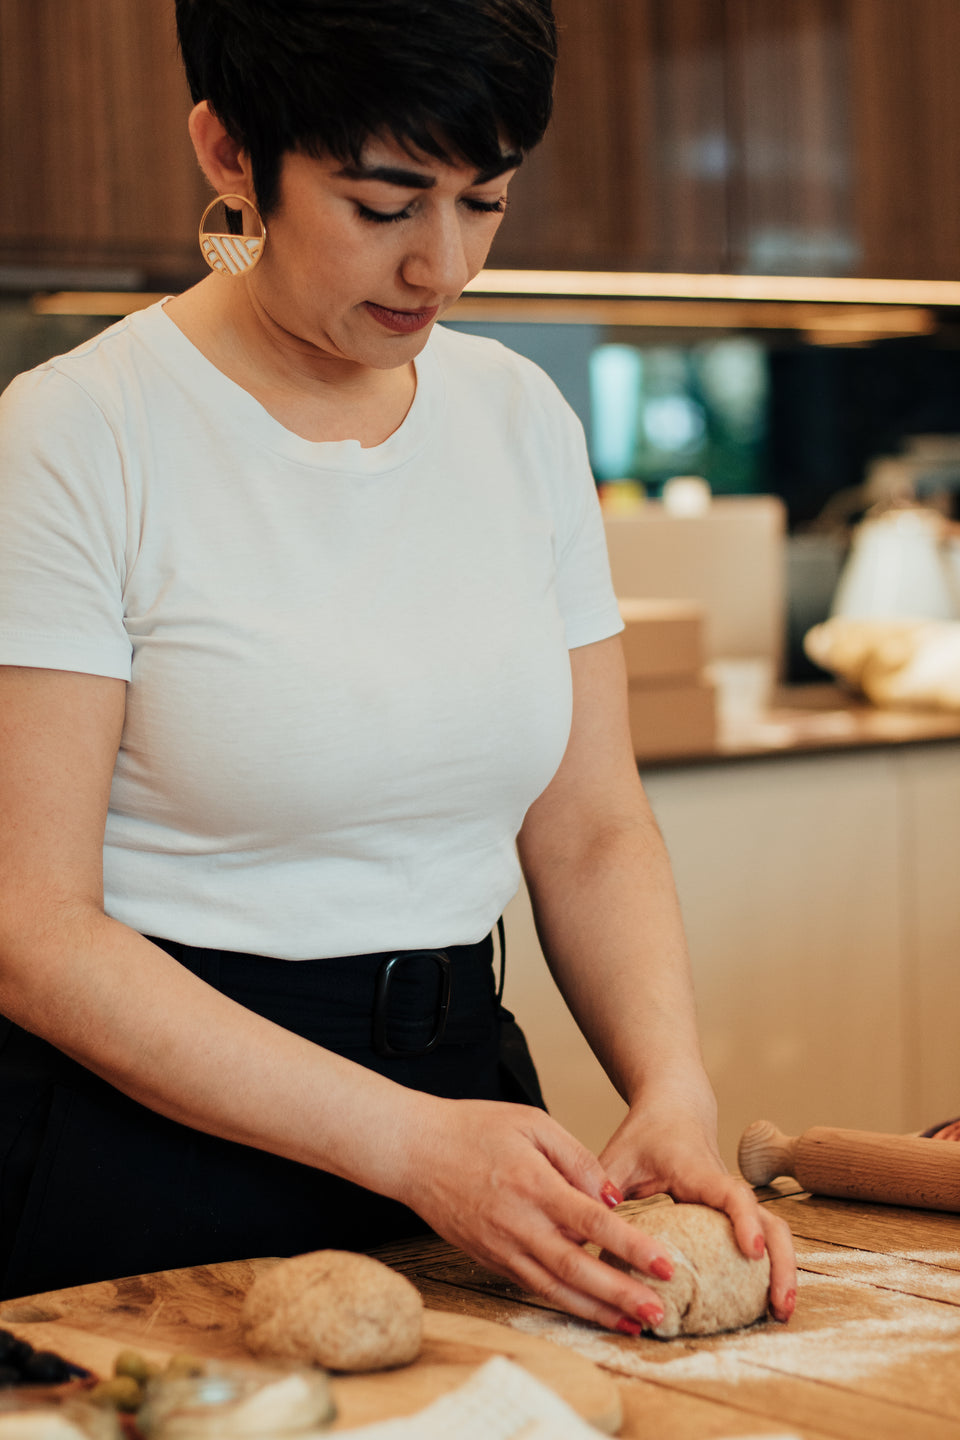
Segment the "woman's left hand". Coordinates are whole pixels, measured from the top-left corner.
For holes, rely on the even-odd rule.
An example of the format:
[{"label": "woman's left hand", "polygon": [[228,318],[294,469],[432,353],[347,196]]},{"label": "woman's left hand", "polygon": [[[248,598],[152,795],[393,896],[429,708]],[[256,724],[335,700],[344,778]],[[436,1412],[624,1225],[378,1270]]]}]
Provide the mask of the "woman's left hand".
[{"label": "woman's left hand", "polygon": [[728,1173],[715,1143],[715,1123],[710,1100],[666,1098],[652,1103],[647,1099],[633,1106],[599,1157],[601,1166],[626,1198],[639,1198],[665,1192],[678,1202],[700,1203],[725,1212],[730,1217],[741,1252],[749,1258],[761,1258],[766,1249],[771,1263],[770,1308],[775,1319],[786,1322],[795,1310],[797,1281],[793,1239],[785,1222],[758,1202],[751,1187],[742,1178]]}]

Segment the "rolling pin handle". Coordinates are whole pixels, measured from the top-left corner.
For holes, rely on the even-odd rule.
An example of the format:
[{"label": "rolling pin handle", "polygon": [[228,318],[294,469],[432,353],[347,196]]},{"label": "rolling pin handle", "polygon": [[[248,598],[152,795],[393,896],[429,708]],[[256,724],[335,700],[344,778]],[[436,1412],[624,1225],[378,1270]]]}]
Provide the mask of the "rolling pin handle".
[{"label": "rolling pin handle", "polygon": [[753,1186],[767,1185],[777,1176],[792,1175],[797,1139],[783,1135],[769,1120],[758,1120],[747,1127],[741,1138],[738,1149],[738,1163],[742,1176]]}]

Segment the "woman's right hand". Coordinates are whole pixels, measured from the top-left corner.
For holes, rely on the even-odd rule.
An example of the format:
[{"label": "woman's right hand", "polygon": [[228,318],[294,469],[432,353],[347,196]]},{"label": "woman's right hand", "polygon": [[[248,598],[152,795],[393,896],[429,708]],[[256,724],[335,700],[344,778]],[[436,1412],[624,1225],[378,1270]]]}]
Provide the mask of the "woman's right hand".
[{"label": "woman's right hand", "polygon": [[622,1198],[592,1154],[544,1112],[533,1107],[489,1101],[451,1100],[410,1092],[414,1124],[406,1133],[406,1162],[393,1195],[419,1214],[436,1232],[493,1271],[575,1315],[628,1334],[655,1327],[664,1315],[659,1296],[642,1282],[584,1250],[583,1242],[591,1241],[619,1256],[636,1270],[667,1279],[673,1268],[659,1241],[643,1234],[610,1210]]}]

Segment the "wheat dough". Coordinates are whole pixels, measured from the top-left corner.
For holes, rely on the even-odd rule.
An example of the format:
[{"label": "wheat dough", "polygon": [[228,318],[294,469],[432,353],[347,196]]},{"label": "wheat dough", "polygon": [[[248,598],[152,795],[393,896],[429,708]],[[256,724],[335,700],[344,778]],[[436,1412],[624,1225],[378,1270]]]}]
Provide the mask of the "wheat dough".
[{"label": "wheat dough", "polygon": [[766,1312],[770,1273],[769,1258],[749,1259],[739,1251],[728,1216],[709,1207],[693,1204],[657,1206],[623,1215],[624,1219],[648,1235],[659,1237],[674,1266],[674,1276],[667,1282],[631,1269],[619,1258],[604,1250],[601,1258],[637,1276],[660,1296],[664,1309],[664,1320],[651,1333],[665,1339],[682,1334],[701,1335],[735,1329],[753,1322]]},{"label": "wheat dough", "polygon": [[363,1371],[395,1367],[414,1361],[422,1346],[423,1303],[418,1292],[408,1279],[369,1256],[341,1251],[324,1250],[284,1259],[256,1279],[247,1294],[241,1313],[241,1327],[247,1347],[258,1356],[297,1359],[340,1371]]}]

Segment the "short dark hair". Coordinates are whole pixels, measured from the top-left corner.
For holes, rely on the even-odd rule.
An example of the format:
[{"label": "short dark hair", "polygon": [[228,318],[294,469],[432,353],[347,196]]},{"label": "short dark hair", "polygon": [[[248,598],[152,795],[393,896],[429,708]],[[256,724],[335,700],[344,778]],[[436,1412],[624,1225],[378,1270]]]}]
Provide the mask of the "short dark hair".
[{"label": "short dark hair", "polygon": [[179,43],[193,102],[205,99],[230,134],[250,155],[258,204],[266,214],[276,205],[281,160],[286,151],[302,151],[358,165],[365,142],[374,137],[393,138],[413,152],[474,165],[478,172],[496,168],[504,148],[525,152],[539,142],[550,118],[557,36],[550,0],[175,0]]}]

